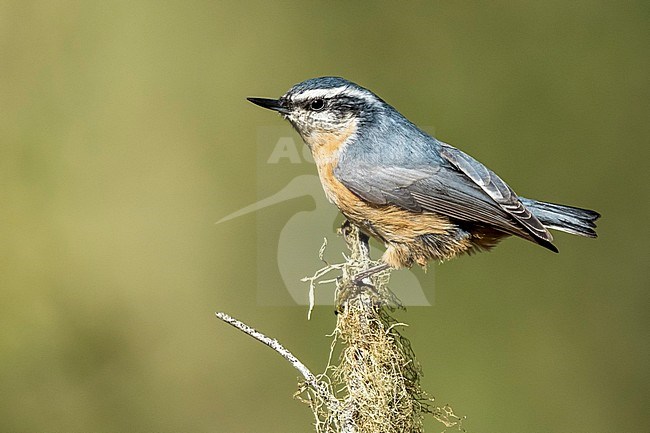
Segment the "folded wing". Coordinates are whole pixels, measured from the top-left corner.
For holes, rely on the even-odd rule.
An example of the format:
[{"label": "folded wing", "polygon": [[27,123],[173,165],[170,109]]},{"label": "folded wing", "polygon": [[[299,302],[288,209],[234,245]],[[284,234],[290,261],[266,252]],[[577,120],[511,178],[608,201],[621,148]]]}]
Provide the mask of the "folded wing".
[{"label": "folded wing", "polygon": [[378,205],[393,205],[415,212],[429,211],[439,213],[457,220],[496,228],[506,233],[532,240],[552,250],[558,251],[551,243],[553,237],[537,218],[523,205],[514,191],[494,173],[465,153],[439,141],[434,141],[435,153],[429,152],[430,156],[410,157],[402,161],[392,159],[384,162],[381,158],[374,158],[373,164],[369,164],[352,152],[342,155],[334,173],[338,180],[354,193],[368,202]]}]

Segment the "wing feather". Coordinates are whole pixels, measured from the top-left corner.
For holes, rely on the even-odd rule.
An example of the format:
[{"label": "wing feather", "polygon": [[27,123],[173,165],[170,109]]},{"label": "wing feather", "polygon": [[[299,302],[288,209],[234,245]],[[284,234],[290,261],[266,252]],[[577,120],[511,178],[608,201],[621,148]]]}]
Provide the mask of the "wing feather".
[{"label": "wing feather", "polygon": [[504,181],[482,164],[470,156],[459,150],[449,145],[443,144],[440,149],[441,156],[465,174],[474,182],[507,213],[512,216],[528,230],[532,234],[536,237],[544,241],[551,242],[553,238],[549,231],[543,225],[524,205],[519,199],[517,195]]},{"label": "wing feather", "polygon": [[553,250],[554,248],[550,243],[552,236],[536,217],[523,205],[514,191],[494,173],[468,155],[442,142],[436,141],[439,153],[438,161],[432,157],[421,161],[407,160],[404,164],[399,161],[384,161],[377,157],[372,166],[354,154],[339,159],[339,163],[334,171],[336,178],[355,194],[371,203],[378,205],[394,205],[413,212],[429,211],[439,213],[458,220],[492,226],[504,232],[535,241]]}]

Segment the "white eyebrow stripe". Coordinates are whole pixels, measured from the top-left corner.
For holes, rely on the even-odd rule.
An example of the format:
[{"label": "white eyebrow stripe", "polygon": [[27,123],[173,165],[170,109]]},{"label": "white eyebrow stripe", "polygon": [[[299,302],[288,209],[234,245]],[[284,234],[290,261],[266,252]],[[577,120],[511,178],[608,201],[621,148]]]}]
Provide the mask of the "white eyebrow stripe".
[{"label": "white eyebrow stripe", "polygon": [[369,103],[373,103],[376,102],[375,98],[367,92],[346,86],[339,86],[341,87],[322,89],[311,89],[295,94],[293,99],[300,99],[329,98],[337,96],[348,96],[362,99]]}]

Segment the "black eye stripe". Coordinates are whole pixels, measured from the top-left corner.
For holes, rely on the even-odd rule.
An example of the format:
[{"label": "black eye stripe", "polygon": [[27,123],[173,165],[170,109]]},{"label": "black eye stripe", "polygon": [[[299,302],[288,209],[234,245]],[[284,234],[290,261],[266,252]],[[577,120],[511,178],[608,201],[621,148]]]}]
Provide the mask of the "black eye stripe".
[{"label": "black eye stripe", "polygon": [[358,113],[363,110],[364,106],[370,108],[365,100],[348,96],[349,95],[333,95],[335,96],[306,98],[301,100],[300,99],[291,101],[291,105],[295,107],[297,106],[309,111],[316,112],[324,111],[326,107],[328,112],[335,114]]}]

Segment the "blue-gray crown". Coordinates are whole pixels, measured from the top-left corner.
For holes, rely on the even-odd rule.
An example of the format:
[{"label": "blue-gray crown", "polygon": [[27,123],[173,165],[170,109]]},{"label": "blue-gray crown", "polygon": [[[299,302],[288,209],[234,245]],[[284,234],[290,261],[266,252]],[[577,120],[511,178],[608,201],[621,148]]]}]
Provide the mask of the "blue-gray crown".
[{"label": "blue-gray crown", "polygon": [[353,87],[363,89],[359,86],[341,77],[327,76],[323,77],[320,77],[308,79],[300,83],[296,84],[291,88],[290,92],[298,93],[303,91],[317,89],[325,89],[341,87]]},{"label": "blue-gray crown", "polygon": [[356,95],[365,97],[365,99],[379,99],[376,95],[369,90],[343,78],[339,77],[326,76],[309,79],[294,85],[285,95],[286,98],[291,98],[309,91],[335,89],[341,88],[347,90]]}]

